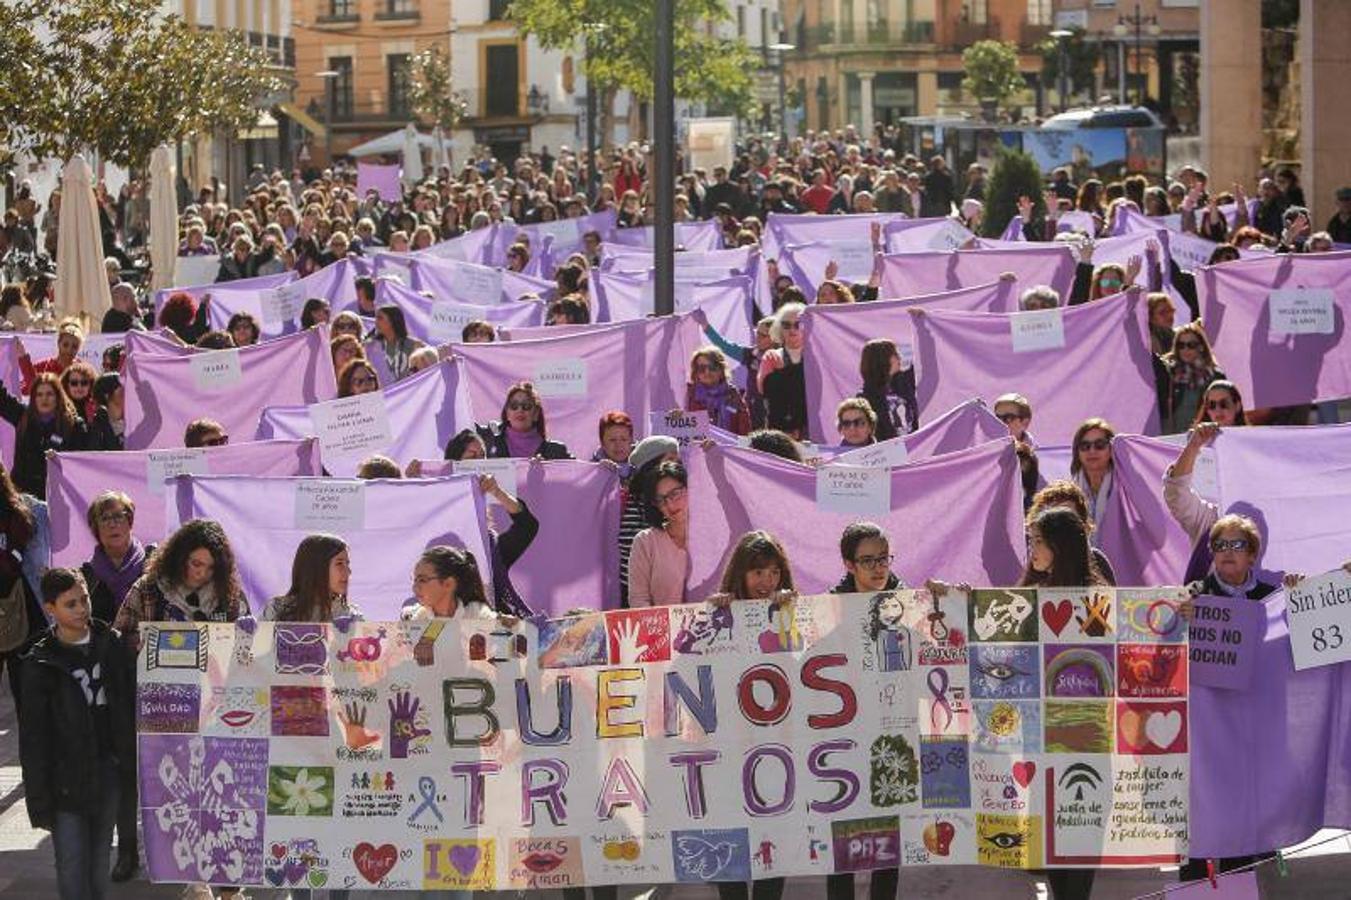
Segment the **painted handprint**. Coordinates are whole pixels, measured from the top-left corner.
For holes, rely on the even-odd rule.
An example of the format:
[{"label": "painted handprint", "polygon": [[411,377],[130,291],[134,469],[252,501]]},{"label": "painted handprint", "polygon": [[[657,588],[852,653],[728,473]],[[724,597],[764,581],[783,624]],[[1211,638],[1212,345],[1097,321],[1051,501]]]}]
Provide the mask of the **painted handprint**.
[{"label": "painted handprint", "polygon": [[367,706],[352,701],[338,711],[337,716],[344,729],[344,742],[348,749],[354,751],[360,751],[371,745],[379,742],[381,736],[376,732],[366,728]]},{"label": "painted handprint", "polygon": [[638,621],[630,620],[619,623],[614,632],[617,648],[618,664],[630,664],[640,662],[648,651],[650,646],[650,639],[639,643],[641,629]]},{"label": "painted handprint", "polygon": [[387,701],[390,714],[390,757],[396,759],[406,759],[412,741],[431,734],[430,730],[417,727],[417,715],[420,705],[420,700],[407,691],[401,691],[396,694],[394,698]]},{"label": "painted handprint", "polygon": [[1103,594],[1093,594],[1090,598],[1086,598],[1083,602],[1084,608],[1083,614],[1077,614],[1076,619],[1083,634],[1090,637],[1103,637],[1111,630],[1111,596]]}]

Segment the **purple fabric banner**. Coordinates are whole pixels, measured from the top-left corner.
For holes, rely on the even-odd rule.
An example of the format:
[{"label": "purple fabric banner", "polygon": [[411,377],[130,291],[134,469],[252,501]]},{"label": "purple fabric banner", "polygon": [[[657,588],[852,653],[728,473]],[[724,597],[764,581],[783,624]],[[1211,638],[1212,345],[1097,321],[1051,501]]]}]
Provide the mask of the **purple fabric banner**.
[{"label": "purple fabric banner", "polygon": [[[573,252],[582,248],[583,234],[594,229],[599,233],[603,242],[609,240],[616,229],[617,212],[612,209],[602,212],[589,214],[582,217],[522,225],[506,223],[498,223],[485,263],[496,266],[505,266],[506,254],[511,244],[524,237],[530,245],[532,256],[541,248],[545,235],[552,236],[553,242],[550,251],[554,259],[560,262]],[[552,277],[553,272],[541,273],[544,277]]]},{"label": "purple fabric banner", "polygon": [[166,356],[179,357],[192,355],[200,351],[195,348],[185,346],[169,336],[167,330],[157,330],[153,331],[138,331],[126,332],[124,346],[127,354],[133,354],[141,356]]},{"label": "purple fabric banner", "polygon": [[[1163,500],[1162,483],[1164,474],[1179,454],[1179,447],[1156,439],[1131,435],[1120,435],[1112,441],[1113,485],[1096,537],[1096,543],[1107,556],[1121,585],[1164,585],[1181,583],[1193,548],[1190,539],[1169,512]],[[1042,410],[1034,406],[1038,422]]]},{"label": "purple fabric banner", "polygon": [[414,254],[415,258],[428,258],[464,261],[479,264],[488,265],[492,256],[492,250],[499,229],[506,226],[493,225],[468,232],[455,238],[436,243],[425,249]]},{"label": "purple fabric banner", "polygon": [[[4,335],[0,340],[0,380],[12,397],[22,398],[21,386],[22,374],[19,362],[19,355],[14,337]],[[6,420],[0,420],[0,457],[12,471],[15,456],[16,431],[14,427]]]},{"label": "purple fabric banner", "polygon": [[762,240],[763,256],[767,259],[776,259],[786,245],[820,241],[870,242],[873,222],[884,228],[888,223],[904,220],[908,217],[901,213],[884,213],[837,215],[822,216],[813,214],[788,214],[770,213],[766,221]]},{"label": "purple fabric banner", "polygon": [[[896,560],[894,569],[907,584],[920,585],[929,577],[980,584],[1014,584],[1021,573],[1024,546],[1020,476],[1012,442],[1001,441],[891,469],[891,513],[871,518],[887,532]],[[719,447],[710,450],[694,450],[687,456],[691,517],[689,547],[692,567],[686,597],[695,601],[717,591],[721,575],[736,541],[747,531],[762,527],[783,542],[792,565],[797,589],[807,594],[831,587],[844,574],[837,544],[843,528],[860,517],[821,510],[816,503],[817,471],[749,448]]]},{"label": "purple fabric banner", "polygon": [[[929,310],[954,310],[988,312],[1012,312],[1018,309],[1018,286],[1015,282],[996,281],[962,289],[918,296],[911,299],[808,307],[804,320],[809,349],[804,358],[806,388],[813,440],[825,442],[837,439],[835,411],[840,400],[855,396],[861,388],[859,361],[864,343],[875,338],[888,337],[895,342],[905,365],[912,365],[914,357],[914,318],[905,310],[911,306]],[[960,398],[955,406],[969,398]]]},{"label": "purple fabric banner", "polygon": [[1203,317],[1218,363],[1241,390],[1247,408],[1292,405],[1351,396],[1351,341],[1347,337],[1347,317],[1351,312],[1351,252],[1310,254],[1282,254],[1206,267],[1198,275],[1196,284]]},{"label": "purple fabric banner", "polygon": [[[758,251],[752,247],[697,251],[691,250],[678,253],[674,256],[676,272],[691,269],[712,277],[719,278],[735,274],[750,274],[759,256]],[[610,245],[603,247],[601,255],[601,268],[607,271],[644,272],[654,267],[654,255],[651,249]]]},{"label": "purple fabric banner", "polygon": [[[429,290],[440,299],[455,299],[461,302],[488,305],[518,301],[527,294],[534,294],[544,300],[552,299],[556,292],[556,285],[551,281],[502,269],[494,269],[460,261],[418,256],[413,258],[409,286],[415,290]],[[494,286],[497,296],[491,296]]]},{"label": "purple fabric banner", "polygon": [[883,228],[883,245],[888,253],[922,251],[946,251],[960,249],[976,237],[971,231],[951,217],[931,217],[927,218],[891,221]]},{"label": "purple fabric banner", "polygon": [[[690,222],[678,222],[674,224],[676,248],[685,251],[699,251],[720,249],[723,245],[721,228],[718,222],[714,220]],[[613,234],[605,242],[607,246],[650,247],[654,245],[655,228],[651,226],[628,228],[616,228]]]},{"label": "purple fabric banner", "polygon": [[[230,536],[244,591],[256,616],[270,599],[287,591],[295,549],[305,535],[320,532],[334,533],[347,540],[352,567],[349,597],[366,619],[397,620],[403,602],[411,596],[411,575],[418,556],[426,547],[443,544],[469,549],[478,560],[490,560],[485,521],[485,501],[474,477],[462,476],[434,479],[364,481],[337,479],[225,476],[184,476],[172,488],[169,528],[194,517],[216,519]],[[491,573],[487,565],[480,570],[491,597]]]},{"label": "purple fabric banner", "polygon": [[235,439],[255,433],[261,409],[269,405],[305,404],[335,398],[337,391],[326,327],[322,325],[295,335],[244,348],[198,353],[187,356],[129,356],[123,374],[126,399],[126,447],[134,449],[182,447],[184,428],[193,420],[206,415],[220,422]]},{"label": "purple fabric banner", "polygon": [[883,260],[881,295],[890,298],[937,292],[994,281],[1004,272],[1012,272],[1023,286],[1048,284],[1066,298],[1072,286],[1076,263],[1069,248],[1063,245],[1027,243],[1024,249],[993,249],[951,252],[924,252],[889,254]]},{"label": "purple fabric banner", "polygon": [[367,163],[358,163],[357,186],[357,196],[364,199],[371,190],[376,191],[381,199],[387,202],[397,202],[402,200],[402,190],[400,182],[400,166],[396,164],[390,165],[383,165]]},{"label": "purple fabric banner", "polygon": [[215,294],[221,291],[254,292],[277,287],[297,280],[296,273],[292,271],[286,271],[278,274],[231,281],[219,284],[210,284],[187,287],[173,287],[156,291],[154,297],[154,306],[156,321],[168,297],[175,293],[187,293],[198,301],[205,294]]},{"label": "purple fabric banner", "polygon": [[[696,308],[704,309],[712,325],[726,338],[745,344],[749,344],[754,328],[754,307],[751,279],[744,276],[724,276],[717,280],[694,282],[680,280],[678,270],[675,291],[675,308],[678,313],[688,312]],[[655,315],[655,276],[650,271],[639,274],[593,270],[589,278],[596,323],[613,323],[638,320]]]},{"label": "purple fabric banner", "polygon": [[344,259],[329,265],[296,282],[296,288],[301,295],[300,306],[309,298],[320,298],[328,300],[334,309],[341,309],[356,302],[355,283],[358,270],[351,259]]},{"label": "purple fabric banner", "polygon": [[1294,672],[1285,613],[1285,594],[1281,590],[1261,602],[1266,616],[1266,639],[1256,648],[1255,673],[1248,691],[1191,686],[1191,758],[1206,761],[1191,770],[1189,835],[1191,857],[1227,857],[1263,852],[1300,843],[1321,828],[1351,828],[1351,665],[1328,666]]},{"label": "purple fabric banner", "polygon": [[[121,333],[93,333],[86,334],[77,358],[89,363],[98,372],[103,372],[102,357],[107,348],[119,345],[125,345],[125,335]],[[57,353],[57,334],[53,332],[40,333],[28,332],[15,336],[22,341],[33,362],[55,357]]]},{"label": "purple fabric banner", "polygon": [[104,490],[119,490],[131,497],[136,507],[134,533],[145,545],[166,537],[166,493],[165,478],[184,472],[223,475],[280,476],[317,475],[321,472],[318,445],[314,440],[306,439],[232,443],[226,446],[169,451],[131,451],[59,453],[49,457],[47,501],[49,505],[52,566],[77,566],[90,559],[97,543],[86,525],[86,513],[92,500]]},{"label": "purple fabric banner", "polygon": [[[1037,313],[1000,314],[950,311],[930,311],[916,322],[916,359],[921,420],[932,411],[944,410],[975,396],[991,401],[1001,393],[1016,391],[1028,397],[1034,409],[1036,434],[1050,443],[1064,442],[1084,419],[1107,412],[1119,432],[1152,434],[1158,431],[1158,414],[1152,358],[1143,320],[1144,298],[1142,292],[1132,292],[1080,306]],[[1014,350],[1014,340],[1027,316],[1039,317],[1033,324],[1059,323],[1062,340],[1042,344],[1040,349]],[[1073,385],[1111,385],[1112,403],[1105,411],[1101,396],[1092,390],[1075,390]]]},{"label": "purple fabric banner", "polygon": [[403,310],[410,335],[434,345],[460,341],[463,327],[471,320],[485,320],[499,327],[528,327],[542,325],[545,307],[544,301],[510,301],[488,306],[483,306],[449,300],[429,298],[394,281],[382,280],[377,282],[376,299],[378,304],[392,303]]},{"label": "purple fabric banner", "polygon": [[[870,449],[881,451],[897,442],[905,446],[905,464],[939,455],[965,450],[990,441],[1009,439],[1008,429],[980,401],[972,400],[946,413],[912,433],[870,445]],[[839,459],[861,448],[839,446],[819,447],[824,463],[849,461]],[[711,439],[723,446],[740,446],[736,436],[722,430],[711,428]]]},{"label": "purple fabric banner", "polygon": [[[597,463],[574,461],[542,461],[517,460],[517,492],[541,524],[536,538],[510,572],[511,582],[534,612],[560,617],[573,608],[606,609],[619,608],[618,530],[621,510],[619,480],[616,470]],[[500,535],[511,523],[503,509],[491,502],[488,510]]]},{"label": "purple fabric banner", "polygon": [[1258,644],[1265,640],[1266,610],[1258,603],[1236,602],[1230,597],[1203,595],[1194,599],[1194,613],[1188,635],[1189,662],[1188,673],[1190,684],[1232,690],[1245,690],[1251,685]]},{"label": "purple fabric banner", "polygon": [[565,442],[575,457],[588,458],[597,445],[597,421],[608,410],[624,410],[637,422],[646,422],[651,411],[666,411],[683,405],[690,356],[703,342],[699,327],[686,316],[610,325],[555,337],[484,344],[458,345],[456,355],[465,361],[464,375],[476,421],[485,422],[498,419],[510,384],[525,380],[533,381],[542,394],[550,438]]},{"label": "purple fabric banner", "polygon": [[[391,440],[386,448],[370,451],[383,453],[403,465],[412,459],[421,457],[440,458],[446,445],[456,432],[473,424],[466,393],[462,388],[460,367],[452,361],[444,361],[436,366],[408,377],[383,390]],[[262,412],[257,430],[258,440],[276,438],[299,438],[316,434],[309,407],[302,405],[268,406]],[[325,459],[324,468],[331,474],[345,477],[354,476],[361,460],[347,458]]]}]

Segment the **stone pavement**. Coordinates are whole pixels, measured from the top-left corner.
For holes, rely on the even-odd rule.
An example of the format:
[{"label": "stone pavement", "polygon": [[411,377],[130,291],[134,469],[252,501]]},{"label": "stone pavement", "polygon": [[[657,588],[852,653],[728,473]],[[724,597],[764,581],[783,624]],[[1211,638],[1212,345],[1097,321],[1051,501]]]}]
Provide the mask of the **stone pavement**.
[{"label": "stone pavement", "polygon": [[[0,898],[19,900],[57,899],[51,847],[46,832],[30,828],[24,803],[18,757],[18,742],[12,697],[7,683],[0,687]],[[900,895],[907,900],[1035,900],[1046,897],[1042,880],[1025,873],[970,867],[954,867],[904,871]],[[1349,900],[1351,890],[1351,839],[1345,838],[1319,849],[1321,855],[1290,861],[1290,876],[1281,878],[1273,866],[1266,866],[1260,877],[1262,900]],[[1175,873],[1153,870],[1100,872],[1092,900],[1136,900],[1175,884]],[[113,886],[109,896],[118,900],[172,900],[182,893],[178,885],[152,885],[140,880]],[[824,879],[791,879],[785,894],[786,900],[818,900],[825,896]],[[661,891],[661,900],[715,900],[717,891],[708,886],[680,886]],[[249,890],[248,896],[257,900],[285,900],[285,891]],[[352,897],[378,899],[383,896],[407,896],[354,891]],[[857,897],[866,897],[866,878],[858,878]],[[534,892],[536,897],[556,900],[560,895],[555,892]],[[503,893],[490,896],[504,900],[513,896]]]}]

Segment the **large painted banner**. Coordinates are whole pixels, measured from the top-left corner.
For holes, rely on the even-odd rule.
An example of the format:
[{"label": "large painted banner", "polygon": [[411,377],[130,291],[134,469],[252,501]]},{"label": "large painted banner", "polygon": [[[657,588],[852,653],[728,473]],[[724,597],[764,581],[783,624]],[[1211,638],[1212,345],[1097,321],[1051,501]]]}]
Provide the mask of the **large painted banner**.
[{"label": "large painted banner", "polygon": [[981,864],[1000,867],[1153,866],[1175,863],[1186,853],[1189,770],[1186,630],[1178,614],[1179,589],[997,589],[933,595],[909,591],[624,610],[509,625],[494,619],[358,622],[344,632],[331,625],[264,623],[251,630],[230,625],[144,624],[137,666],[140,778],[149,874],[156,881],[369,889],[543,889],[586,884],[731,881],[933,864]]}]

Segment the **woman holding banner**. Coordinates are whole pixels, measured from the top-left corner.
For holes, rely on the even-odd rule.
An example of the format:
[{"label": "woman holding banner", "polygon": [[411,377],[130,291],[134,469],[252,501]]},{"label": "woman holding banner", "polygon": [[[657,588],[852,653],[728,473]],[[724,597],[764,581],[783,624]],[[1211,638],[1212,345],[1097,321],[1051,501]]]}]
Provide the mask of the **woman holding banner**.
[{"label": "woman holding banner", "polygon": [[919,426],[914,366],[905,367],[894,342],[884,337],[867,341],[862,350],[860,360],[861,389],[856,396],[868,401],[876,416],[876,440],[883,441],[915,431]]},{"label": "woman holding banner", "polygon": [[63,390],[58,376],[50,372],[43,372],[36,375],[29,391],[29,403],[25,406],[0,383],[0,417],[12,424],[16,430],[13,472],[14,483],[22,491],[40,499],[45,499],[47,478],[46,455],[48,451],[75,451],[87,449],[90,443],[88,427]]},{"label": "woman holding banner", "polygon": [[1073,482],[1079,487],[1088,503],[1089,517],[1088,521],[1095,530],[1101,526],[1113,488],[1113,463],[1111,445],[1116,431],[1105,419],[1095,417],[1085,420],[1077,429],[1071,443],[1073,454],[1070,470]]},{"label": "woman holding banner", "polygon": [[573,459],[565,444],[547,439],[545,412],[541,397],[532,382],[517,382],[509,387],[498,422],[476,427],[486,447],[490,458],[528,458],[538,456],[544,459]]},{"label": "woman holding banner", "polygon": [[421,341],[410,337],[402,309],[392,303],[379,306],[375,318],[375,332],[372,336],[372,349],[382,352],[389,371],[395,382],[411,374],[411,354],[425,344]]},{"label": "woman holding banner", "polygon": [[768,427],[782,431],[797,439],[802,439],[806,433],[807,409],[804,364],[805,337],[800,318],[807,308],[800,303],[789,303],[780,307],[771,327],[771,336],[778,347],[765,352],[761,360],[758,375],[758,387],[766,402]]},{"label": "woman holding banner", "polygon": [[1178,434],[1187,430],[1200,413],[1204,398],[1209,392],[1208,386],[1217,379],[1222,380],[1227,376],[1219,369],[1205,332],[1199,322],[1190,322],[1175,331],[1169,352],[1155,359],[1155,373],[1162,434]]},{"label": "woman holding banner", "polygon": [[716,347],[708,346],[699,349],[693,354],[690,364],[690,379],[687,385],[685,411],[707,411],[710,424],[737,435],[747,435],[751,429],[751,416],[743,394],[727,380],[727,359]]}]

